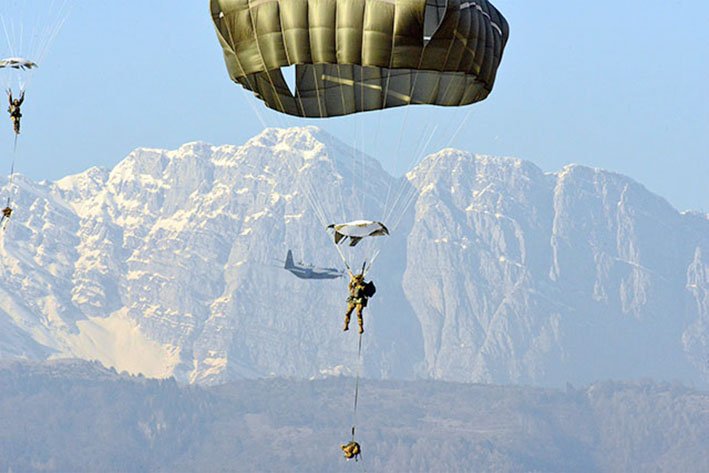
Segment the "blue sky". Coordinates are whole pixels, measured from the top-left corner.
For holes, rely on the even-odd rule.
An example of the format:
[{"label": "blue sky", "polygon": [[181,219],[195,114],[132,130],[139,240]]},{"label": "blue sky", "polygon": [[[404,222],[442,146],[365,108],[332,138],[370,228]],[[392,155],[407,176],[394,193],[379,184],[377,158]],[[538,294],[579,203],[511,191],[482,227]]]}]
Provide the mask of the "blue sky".
[{"label": "blue sky", "polygon": [[[419,138],[438,126],[426,152],[448,145],[475,152],[528,159],[547,171],[556,171],[569,162],[604,168],[631,176],[681,209],[709,210],[709,3],[698,1],[625,0],[600,2],[501,0],[494,2],[510,22],[511,36],[493,93],[486,102],[462,108],[411,107],[322,121],[287,118],[265,109],[228,79],[209,14],[207,1],[127,0],[116,2],[73,0],[72,13],[31,81],[24,110],[23,130],[18,149],[18,171],[36,180],[55,179],[95,166],[111,167],[138,146],[174,148],[187,141],[201,140],[216,144],[239,144],[259,132],[263,125],[276,126],[315,124],[375,155],[391,171],[400,173],[418,156]],[[12,136],[8,119],[0,131],[0,159],[9,166]],[[46,6],[50,0],[22,0]],[[18,0],[0,0],[1,5]]]}]

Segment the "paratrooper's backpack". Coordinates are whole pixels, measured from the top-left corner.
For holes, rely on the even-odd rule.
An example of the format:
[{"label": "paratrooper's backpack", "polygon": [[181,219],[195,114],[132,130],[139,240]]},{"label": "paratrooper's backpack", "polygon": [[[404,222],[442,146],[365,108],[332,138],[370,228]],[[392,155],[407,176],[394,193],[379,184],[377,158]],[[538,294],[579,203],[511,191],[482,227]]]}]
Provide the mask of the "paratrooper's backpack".
[{"label": "paratrooper's backpack", "polygon": [[363,293],[365,297],[369,298],[373,296],[376,292],[376,288],[373,282],[369,280],[364,286]]}]

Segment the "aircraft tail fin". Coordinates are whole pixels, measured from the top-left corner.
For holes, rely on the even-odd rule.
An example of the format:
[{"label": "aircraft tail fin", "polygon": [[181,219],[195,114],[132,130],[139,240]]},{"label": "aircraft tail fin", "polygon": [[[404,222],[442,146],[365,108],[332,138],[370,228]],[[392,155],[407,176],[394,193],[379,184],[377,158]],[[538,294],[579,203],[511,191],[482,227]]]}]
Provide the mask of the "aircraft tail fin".
[{"label": "aircraft tail fin", "polygon": [[292,251],[289,249],[287,253],[287,254],[284,267],[286,269],[291,269],[295,267]]}]

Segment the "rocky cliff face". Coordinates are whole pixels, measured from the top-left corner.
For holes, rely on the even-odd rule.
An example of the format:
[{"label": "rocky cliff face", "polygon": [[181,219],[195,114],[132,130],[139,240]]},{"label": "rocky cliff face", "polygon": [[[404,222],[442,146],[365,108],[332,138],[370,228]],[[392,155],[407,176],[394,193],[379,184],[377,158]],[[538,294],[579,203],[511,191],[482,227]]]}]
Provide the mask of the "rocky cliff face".
[{"label": "rocky cliff face", "polygon": [[578,166],[569,166],[556,174],[546,175],[529,163],[516,160],[474,157],[462,152],[446,151],[430,158],[408,176],[420,192],[414,225],[408,239],[410,262],[402,284],[425,330],[426,365],[436,378],[534,383],[581,379],[648,377],[691,379],[696,375],[706,380],[707,341],[701,341],[706,331],[706,249],[709,242],[709,223],[705,216],[679,214],[664,201],[626,177]]},{"label": "rocky cliff face", "polygon": [[383,219],[393,235],[342,252],[353,265],[380,252],[370,274],[379,289],[370,306],[364,343],[364,366],[367,376],[390,378],[432,377],[449,380],[550,384],[645,376],[704,384],[709,383],[709,221],[704,214],[681,214],[628,177],[573,165],[549,175],[525,161],[477,156],[449,149],[428,157],[400,181],[386,174],[379,164],[314,128],[269,129],[240,147],[190,143],[174,151],[137,149],[111,171],[95,169],[48,184],[18,179],[14,219],[0,237],[0,356],[37,358],[73,356],[99,360],[118,369],[193,382],[214,383],[242,377],[281,376],[312,377],[355,369],[357,336],[341,332],[346,280],[304,281],[279,268],[287,250],[318,266],[344,266],[322,226],[330,222],[366,218]]}]

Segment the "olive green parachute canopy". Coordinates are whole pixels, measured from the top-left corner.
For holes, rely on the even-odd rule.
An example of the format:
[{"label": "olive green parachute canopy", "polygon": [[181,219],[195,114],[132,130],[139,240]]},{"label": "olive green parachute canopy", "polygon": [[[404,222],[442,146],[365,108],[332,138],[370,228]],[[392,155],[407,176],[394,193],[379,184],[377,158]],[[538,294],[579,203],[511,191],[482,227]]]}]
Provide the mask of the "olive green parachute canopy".
[{"label": "olive green parachute canopy", "polygon": [[[491,91],[509,32],[508,24],[499,11],[487,1],[435,0],[210,0],[211,12],[230,76],[273,109],[292,115],[306,117],[330,117],[412,104],[430,104],[448,106],[466,105],[485,99]],[[295,66],[295,90],[291,90],[282,72],[290,66]]]}]

